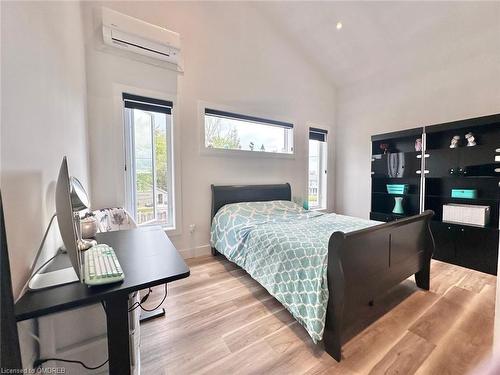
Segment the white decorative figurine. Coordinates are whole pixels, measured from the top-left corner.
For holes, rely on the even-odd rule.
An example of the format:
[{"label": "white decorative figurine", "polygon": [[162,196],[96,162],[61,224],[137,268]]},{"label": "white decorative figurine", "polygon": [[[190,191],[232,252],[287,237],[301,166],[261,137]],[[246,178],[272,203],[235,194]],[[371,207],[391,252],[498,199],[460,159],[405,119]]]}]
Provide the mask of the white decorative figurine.
[{"label": "white decorative figurine", "polygon": [[449,147],[452,148],[457,148],[459,145],[460,136],[457,135],[452,138],[451,143]]},{"label": "white decorative figurine", "polygon": [[477,146],[476,145],[475,138],[473,134],[469,132],[469,133],[466,134],[465,137],[468,143],[467,142],[467,147]]},{"label": "white decorative figurine", "polygon": [[417,140],[416,138],[415,145],[415,151],[422,151],[422,140],[423,139],[419,138]]}]

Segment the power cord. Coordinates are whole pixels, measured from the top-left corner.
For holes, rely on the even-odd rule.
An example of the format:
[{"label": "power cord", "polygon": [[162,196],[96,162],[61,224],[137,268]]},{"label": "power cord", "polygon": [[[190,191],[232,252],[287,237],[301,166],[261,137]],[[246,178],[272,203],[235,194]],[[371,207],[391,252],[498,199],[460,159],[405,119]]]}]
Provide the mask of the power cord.
[{"label": "power cord", "polygon": [[141,302],[134,302],[127,312],[129,312],[133,311],[139,307],[143,308],[141,306],[141,305],[146,302],[152,292],[152,290],[153,289],[149,288],[147,294],[142,297],[140,301]]},{"label": "power cord", "polygon": [[[97,366],[89,366],[81,361],[77,360],[64,359],[58,358],[44,358],[35,360],[33,366],[35,369],[44,363],[48,361],[56,361],[79,364],[88,370],[95,370],[101,368],[109,362],[109,358],[101,364]],[[150,309],[143,307],[142,304],[146,302],[153,290],[150,287],[147,294],[141,298],[140,302],[135,302],[132,306],[128,311],[132,311],[140,307],[144,311],[150,312],[156,310],[162,305],[165,300],[167,296],[167,289],[165,286],[165,292],[164,296],[162,300],[156,308]],[[107,313],[106,306],[103,300],[101,304],[105,312]],[[46,262],[47,264],[51,259]],[[40,267],[41,269],[45,264]]]},{"label": "power cord", "polygon": [[154,311],[161,307],[161,306],[165,300],[167,296],[167,289],[165,286],[165,292],[164,296],[162,300],[155,308],[151,309],[146,308],[142,306],[143,301],[137,305],[140,306],[143,311],[150,312]]},{"label": "power cord", "polygon": [[110,360],[108,359],[100,365],[92,367],[87,365],[81,361],[77,360],[72,360],[57,358],[42,358],[44,359],[39,359],[34,362],[33,366],[35,369],[40,367],[39,366],[42,364],[48,361],[55,361],[79,364],[88,370],[95,370],[100,368],[107,364]]},{"label": "power cord", "polygon": [[154,308],[150,309],[143,306],[143,303],[145,303],[149,296],[152,292],[152,290],[150,287],[148,293],[143,297],[142,297],[140,302],[135,302],[128,311],[130,312],[140,307],[143,311],[150,312],[154,311],[161,307],[161,306],[164,302],[167,296],[167,289],[165,285],[165,293],[163,298],[161,302]]},{"label": "power cord", "polygon": [[[55,361],[78,364],[84,367],[85,369],[90,370],[95,370],[100,368],[107,364],[109,362],[109,358],[101,364],[97,366],[89,366],[84,363],[84,362],[77,360],[66,359],[58,358],[42,358],[35,360],[33,364],[33,368],[37,369],[38,368],[44,363],[48,361]],[[102,300],[101,304],[105,312],[106,312],[106,308],[105,304]]]}]

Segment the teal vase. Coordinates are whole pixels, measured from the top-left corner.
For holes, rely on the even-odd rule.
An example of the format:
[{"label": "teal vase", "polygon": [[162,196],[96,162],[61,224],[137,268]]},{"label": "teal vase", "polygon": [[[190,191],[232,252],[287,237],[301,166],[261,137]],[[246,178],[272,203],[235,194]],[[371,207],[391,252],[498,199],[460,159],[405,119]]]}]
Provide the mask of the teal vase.
[{"label": "teal vase", "polygon": [[395,197],[395,204],[392,212],[396,214],[404,214],[403,203],[403,197]]}]

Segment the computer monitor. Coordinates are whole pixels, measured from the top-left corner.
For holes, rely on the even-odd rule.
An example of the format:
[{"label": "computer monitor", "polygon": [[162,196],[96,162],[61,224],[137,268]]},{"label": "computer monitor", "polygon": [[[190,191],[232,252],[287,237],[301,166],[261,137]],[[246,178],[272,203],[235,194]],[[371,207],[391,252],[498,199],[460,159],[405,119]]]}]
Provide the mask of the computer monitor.
[{"label": "computer monitor", "polygon": [[31,290],[35,290],[73,282],[82,280],[81,273],[81,261],[76,229],[75,226],[74,209],[71,196],[71,185],[66,156],[64,157],[60,168],[57,182],[55,195],[57,220],[63,243],[71,263],[71,267],[62,268],[51,271],[47,270],[44,272],[37,273],[30,278],[29,287]]},{"label": "computer monitor", "polygon": [[65,158],[64,156],[60,169],[56,187],[56,193],[55,198],[57,219],[60,232],[65,248],[69,256],[72,265],[79,279],[81,279],[81,265],[80,252],[78,246],[78,239],[75,225],[74,210],[71,198],[71,185],[66,156]]}]

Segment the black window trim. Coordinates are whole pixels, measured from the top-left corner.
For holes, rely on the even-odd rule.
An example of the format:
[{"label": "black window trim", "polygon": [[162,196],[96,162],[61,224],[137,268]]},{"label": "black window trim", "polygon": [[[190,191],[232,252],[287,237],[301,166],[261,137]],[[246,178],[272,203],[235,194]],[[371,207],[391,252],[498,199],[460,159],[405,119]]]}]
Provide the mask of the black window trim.
[{"label": "black window trim", "polygon": [[327,137],[328,131],[323,129],[316,128],[310,127],[309,130],[309,140],[314,140],[322,142],[326,142],[327,141]]},{"label": "black window trim", "polygon": [[208,115],[223,118],[246,121],[261,124],[276,126],[288,129],[293,129],[293,124],[291,123],[280,121],[262,118],[253,116],[240,114],[231,112],[213,109],[209,108],[205,108],[205,115]]},{"label": "black window trim", "polygon": [[157,112],[161,113],[170,114],[172,113],[173,103],[172,101],[163,100],[136,95],[125,93],[123,93],[122,96],[124,103],[125,108],[137,109],[147,111]]}]

